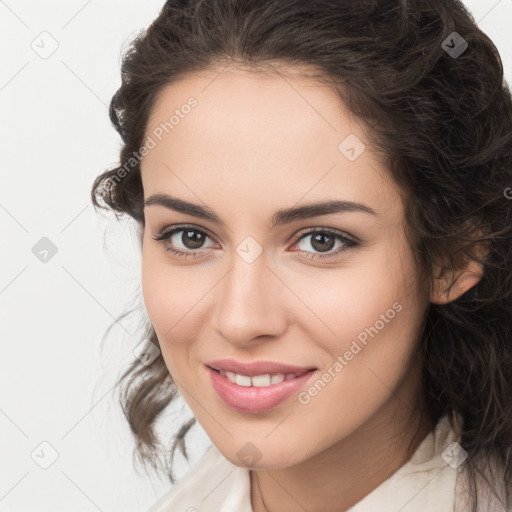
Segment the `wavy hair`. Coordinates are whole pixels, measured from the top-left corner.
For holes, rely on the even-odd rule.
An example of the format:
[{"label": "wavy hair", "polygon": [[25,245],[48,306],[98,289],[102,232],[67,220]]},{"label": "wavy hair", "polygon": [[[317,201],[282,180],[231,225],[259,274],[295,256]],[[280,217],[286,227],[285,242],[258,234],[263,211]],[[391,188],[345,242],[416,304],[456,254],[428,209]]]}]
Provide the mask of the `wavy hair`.
[{"label": "wavy hair", "polygon": [[[233,64],[256,70],[276,71],[272,64],[309,69],[313,78],[332,86],[345,106],[363,122],[367,135],[404,197],[406,229],[426,290],[433,290],[437,265],[451,273],[470,258],[484,266],[481,280],[457,299],[445,304],[430,303],[425,314],[420,344],[423,361],[423,396],[433,425],[444,415],[454,411],[463,418],[462,445],[469,455],[466,464],[471,473],[473,509],[477,509],[478,489],[473,485],[478,471],[477,459],[498,459],[506,486],[511,483],[512,411],[512,161],[512,98],[498,50],[460,1],[452,0],[169,0],[149,27],[139,32],[123,53],[120,87],[110,101],[110,119],[123,140],[118,164],[95,178],[91,193],[93,206],[131,217],[144,229],[143,194],[139,160],[134,157],[142,146],[150,112],[161,89],[192,72]],[[169,456],[163,466],[174,483],[172,467],[177,445],[187,458],[184,438],[196,419],[186,422],[176,434],[169,450],[162,450],[155,432],[157,421],[178,392],[161,356],[146,366],[136,358],[117,383],[122,388],[121,405],[136,440],[139,460],[156,468],[160,456]],[[468,44],[459,56],[449,52],[450,48],[458,49],[456,31]],[[473,249],[476,243],[485,243],[488,251],[484,259]],[[149,326],[145,336],[159,348],[154,330]],[[493,475],[486,481],[492,489],[497,480]]]}]

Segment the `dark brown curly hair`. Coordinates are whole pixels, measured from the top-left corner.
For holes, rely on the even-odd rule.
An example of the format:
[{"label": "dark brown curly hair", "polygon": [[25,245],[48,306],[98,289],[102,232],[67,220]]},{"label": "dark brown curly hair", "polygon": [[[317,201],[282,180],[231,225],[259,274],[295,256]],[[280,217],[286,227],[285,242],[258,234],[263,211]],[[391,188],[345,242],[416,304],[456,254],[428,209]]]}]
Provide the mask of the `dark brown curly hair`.
[{"label": "dark brown curly hair", "polygon": [[[445,304],[429,303],[421,332],[421,350],[424,364],[423,395],[432,424],[453,411],[463,416],[462,445],[469,455],[466,463],[471,473],[475,511],[479,495],[474,484],[478,459],[489,460],[496,457],[503,469],[501,477],[509,489],[511,480],[512,414],[512,166],[512,99],[498,50],[460,1],[448,0],[168,0],[153,24],[139,33],[124,52],[121,70],[122,83],[110,102],[110,118],[123,141],[118,165],[95,178],[91,194],[94,206],[129,216],[144,230],[143,192],[138,155],[144,137],[150,111],[163,87],[197,70],[216,69],[232,64],[258,70],[273,70],[272,63],[306,67],[319,82],[330,84],[339,94],[340,100],[363,121],[369,139],[381,156],[405,199],[406,228],[426,289],[431,290],[435,281],[434,268],[441,264],[448,272],[460,268],[461,261],[470,258],[484,265],[481,281],[457,299]],[[136,359],[117,382],[121,387],[121,405],[137,443],[135,451],[140,460],[156,469],[162,456],[167,457],[164,467],[173,483],[172,465],[177,445],[187,458],[184,437],[196,419],[189,420],[176,435],[169,450],[163,449],[155,431],[157,420],[178,393],[161,355],[148,366]],[[475,242],[485,243],[489,251],[484,259],[471,250]],[[151,325],[140,335],[160,347]],[[498,480],[487,479],[491,489]]]}]

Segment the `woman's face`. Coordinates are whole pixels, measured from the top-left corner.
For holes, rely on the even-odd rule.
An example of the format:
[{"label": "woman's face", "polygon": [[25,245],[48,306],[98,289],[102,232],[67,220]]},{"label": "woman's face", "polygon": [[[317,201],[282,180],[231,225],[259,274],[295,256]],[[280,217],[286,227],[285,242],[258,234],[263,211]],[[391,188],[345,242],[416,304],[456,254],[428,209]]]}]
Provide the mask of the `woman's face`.
[{"label": "woman's face", "polygon": [[[411,249],[405,237],[403,205],[384,168],[374,159],[361,126],[348,114],[332,90],[313,81],[279,76],[265,77],[240,70],[220,74],[212,71],[192,75],[163,89],[153,109],[146,130],[149,149],[141,165],[145,202],[145,224],[142,253],[142,282],[145,305],[159,341],[165,363],[187,403],[212,441],[237,466],[251,458],[256,468],[281,468],[302,462],[328,448],[341,445],[357,433],[393,418],[400,403],[405,409],[418,401],[417,337],[428,300],[419,290]],[[223,358],[245,363],[268,361],[315,370],[279,384],[279,372],[257,368],[254,372],[271,376],[249,381],[247,375],[235,378],[235,384],[206,366]],[[347,202],[336,207],[304,208],[331,202]],[[156,241],[155,236],[175,230],[166,240]],[[166,203],[154,196],[173,196]],[[175,206],[187,204],[187,213]],[[278,213],[297,209],[297,213]]]}]

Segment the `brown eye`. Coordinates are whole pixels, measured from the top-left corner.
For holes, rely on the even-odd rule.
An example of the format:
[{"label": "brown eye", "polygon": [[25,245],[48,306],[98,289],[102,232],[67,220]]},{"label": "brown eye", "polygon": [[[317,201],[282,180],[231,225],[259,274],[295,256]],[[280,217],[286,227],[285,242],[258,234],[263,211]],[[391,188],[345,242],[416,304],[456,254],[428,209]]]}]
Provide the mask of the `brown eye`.
[{"label": "brown eye", "polygon": [[327,234],[317,233],[311,235],[311,239],[310,243],[313,248],[317,251],[322,252],[326,252],[333,249],[336,241],[335,238]]},{"label": "brown eye", "polygon": [[184,246],[189,249],[197,249],[201,248],[201,247],[204,242],[205,237],[204,233],[192,230],[185,230],[176,232],[177,233],[182,232],[183,234],[178,238]]},{"label": "brown eye", "polygon": [[[301,235],[296,243],[299,245],[299,250],[302,252],[310,253],[310,255],[305,257],[312,259],[318,259],[334,257],[357,246],[358,242],[348,237],[341,232],[327,229],[306,232]],[[331,252],[334,248],[337,242],[340,242],[340,247],[337,251]],[[303,241],[308,240],[309,237],[311,239],[306,243],[302,243]],[[315,254],[314,251],[325,254]]]},{"label": "brown eye", "polygon": [[210,238],[204,231],[199,230],[192,226],[182,226],[171,229],[165,229],[159,234],[153,237],[153,239],[162,243],[166,251],[170,252],[180,257],[195,257],[203,254],[204,244],[206,239]]}]

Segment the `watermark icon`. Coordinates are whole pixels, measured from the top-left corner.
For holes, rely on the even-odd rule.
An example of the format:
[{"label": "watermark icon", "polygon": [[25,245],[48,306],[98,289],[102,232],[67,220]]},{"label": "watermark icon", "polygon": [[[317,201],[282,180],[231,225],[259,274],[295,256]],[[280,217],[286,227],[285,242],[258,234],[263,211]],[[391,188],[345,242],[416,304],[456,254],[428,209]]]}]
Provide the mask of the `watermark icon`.
[{"label": "watermark icon", "polygon": [[385,326],[391,320],[395,317],[396,313],[402,311],[402,306],[399,302],[395,302],[385,313],[380,315],[380,319],[375,322],[372,326],[366,328],[357,335],[356,339],[352,340],[349,350],[346,350],[342,355],[338,355],[332,365],[317,379],[313,385],[309,387],[307,391],[303,391],[298,394],[298,400],[301,404],[306,405],[310,403],[312,397],[314,397],[345,368],[354,357],[368,344],[368,335],[373,339]]},{"label": "watermark icon", "polygon": [[468,47],[468,43],[461,35],[456,32],[452,32],[441,44],[442,48],[454,59],[458,58]]},{"label": "watermark icon", "polygon": [[185,104],[181,105],[179,109],[177,108],[167,121],[160,123],[157,127],[152,130],[151,134],[146,137],[146,141],[138,150],[133,152],[131,157],[127,160],[123,166],[118,169],[115,175],[109,177],[108,181],[102,184],[108,191],[135,168],[136,168],[144,157],[162,141],[164,134],[168,134],[172,130],[198,105],[197,99],[191,96]]},{"label": "watermark icon", "polygon": [[58,251],[57,247],[48,237],[42,237],[32,248],[32,253],[43,263],[49,262]]},{"label": "watermark icon", "polygon": [[42,31],[31,43],[31,48],[40,58],[45,60],[55,53],[59,46],[58,42],[48,31]]},{"label": "watermark icon", "polygon": [[366,147],[364,143],[354,134],[350,134],[339,144],[338,149],[349,161],[354,161],[365,151]]},{"label": "watermark icon", "polygon": [[259,243],[251,236],[248,236],[237,246],[236,251],[239,256],[247,263],[250,264],[254,262],[260,255],[263,251],[263,249]]},{"label": "watermark icon", "polygon": [[262,455],[261,451],[251,442],[247,442],[237,453],[237,457],[244,466],[249,467],[253,466],[261,459]]},{"label": "watermark icon", "polygon": [[512,199],[512,187],[507,187],[504,191],[504,197],[507,199]]},{"label": "watermark icon", "polygon": [[47,469],[59,458],[59,454],[55,448],[47,441],[43,441],[31,452],[31,457],[36,464],[43,469]]},{"label": "watermark icon", "polygon": [[146,338],[135,348],[133,352],[137,359],[145,365],[148,366],[158,357],[160,356],[161,352],[159,348],[153,344],[150,340]]},{"label": "watermark icon", "polygon": [[453,442],[442,452],[441,456],[445,462],[449,465],[454,469],[456,469],[468,458],[468,454],[457,442]]}]

